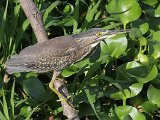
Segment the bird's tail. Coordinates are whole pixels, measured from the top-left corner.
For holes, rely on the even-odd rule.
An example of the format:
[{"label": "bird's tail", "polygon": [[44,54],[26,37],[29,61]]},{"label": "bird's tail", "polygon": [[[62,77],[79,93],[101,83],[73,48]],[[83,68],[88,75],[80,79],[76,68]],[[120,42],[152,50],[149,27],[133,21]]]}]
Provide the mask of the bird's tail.
[{"label": "bird's tail", "polygon": [[13,56],[8,60],[6,62],[7,73],[10,74],[18,72],[25,72],[29,71],[29,67],[28,69],[25,65],[26,61],[26,57],[23,55],[15,55]]}]

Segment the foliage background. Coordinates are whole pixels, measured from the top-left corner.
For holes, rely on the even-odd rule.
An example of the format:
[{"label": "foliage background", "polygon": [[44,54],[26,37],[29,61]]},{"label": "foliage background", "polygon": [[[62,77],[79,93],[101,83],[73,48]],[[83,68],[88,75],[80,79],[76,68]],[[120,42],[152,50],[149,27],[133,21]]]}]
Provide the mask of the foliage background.
[{"label": "foliage background", "polygon": [[[107,39],[99,44],[95,53],[88,58],[63,70],[62,76],[66,79],[69,91],[81,118],[82,119],[119,120],[154,120],[159,119],[160,111],[159,112],[160,100],[160,26],[160,0],[71,0],[54,1],[50,0],[34,0],[34,1],[43,14],[43,19],[49,38],[63,35],[74,34],[81,32],[93,27],[99,27],[109,29],[125,29],[127,28],[132,30],[129,34],[116,36],[111,39]],[[1,0],[0,3],[0,92],[0,97],[1,101],[0,108],[0,119],[5,120],[10,120],[47,119],[53,115],[55,119],[66,119],[62,114],[62,108],[59,102],[55,101],[59,98],[49,90],[48,85],[52,75],[49,73],[44,74],[28,73],[17,73],[9,76],[9,82],[6,84],[2,81],[5,74],[5,61],[12,55],[20,52],[24,48],[37,42],[31,27],[19,4],[18,0]]]}]

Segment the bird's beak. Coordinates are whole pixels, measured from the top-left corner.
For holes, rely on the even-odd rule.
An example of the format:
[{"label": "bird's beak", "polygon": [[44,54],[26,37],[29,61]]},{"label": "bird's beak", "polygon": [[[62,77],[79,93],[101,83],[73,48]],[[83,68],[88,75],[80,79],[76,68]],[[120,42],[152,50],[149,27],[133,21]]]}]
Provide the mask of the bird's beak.
[{"label": "bird's beak", "polygon": [[111,35],[115,35],[125,33],[132,31],[130,29],[126,29],[124,30],[108,30],[108,33],[106,34]]},{"label": "bird's beak", "polygon": [[116,36],[118,34],[126,33],[132,31],[130,29],[126,29],[124,30],[106,30],[106,32],[102,32],[102,35],[98,38],[101,39],[110,38]]}]

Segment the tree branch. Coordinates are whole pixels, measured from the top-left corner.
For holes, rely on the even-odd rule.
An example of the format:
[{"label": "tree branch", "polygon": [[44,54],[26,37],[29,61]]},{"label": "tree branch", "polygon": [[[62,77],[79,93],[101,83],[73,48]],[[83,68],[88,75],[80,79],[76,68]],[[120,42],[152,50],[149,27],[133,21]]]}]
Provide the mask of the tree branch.
[{"label": "tree branch", "polygon": [[38,42],[39,43],[43,42],[48,40],[48,39],[44,26],[42,21],[42,17],[41,13],[36,6],[32,0],[19,0],[20,2],[20,4],[24,11],[29,21],[30,22],[36,37]]},{"label": "tree branch", "polygon": [[[49,40],[47,36],[46,32],[43,25],[41,12],[38,10],[36,6],[32,0],[19,0],[20,2],[20,4],[24,11],[29,21],[30,22],[34,32],[37,39],[38,43],[44,42],[48,40]],[[63,95],[63,98],[62,98],[59,96],[60,101],[61,99],[65,98],[67,101],[66,103],[65,101],[61,101],[61,103],[64,109],[63,112],[64,115],[67,116],[68,119],[73,120],[79,120],[79,117],[77,113],[73,108],[76,108],[73,105],[72,101],[66,97],[70,96],[69,95],[68,91],[64,83],[60,80],[56,80],[56,77],[55,80],[51,80],[52,84],[53,87]],[[67,102],[70,103],[68,105]]]},{"label": "tree branch", "polygon": [[[60,95],[64,95],[63,96],[66,100],[64,101],[63,99],[61,102],[63,109],[64,107],[63,114],[63,115],[67,116],[68,119],[73,120],[80,120],[76,110],[75,109],[75,108],[71,99],[67,97],[71,96],[70,95],[66,87],[64,80],[60,79],[62,80],[56,79],[53,84],[55,88],[56,89],[62,94]],[[66,104],[66,101],[67,101],[68,104]]]}]

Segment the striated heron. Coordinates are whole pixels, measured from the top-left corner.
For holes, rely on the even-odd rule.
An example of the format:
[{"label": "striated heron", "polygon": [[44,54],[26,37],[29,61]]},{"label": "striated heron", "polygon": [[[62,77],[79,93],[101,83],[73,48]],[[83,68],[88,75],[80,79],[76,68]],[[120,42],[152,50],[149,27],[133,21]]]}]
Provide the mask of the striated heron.
[{"label": "striated heron", "polygon": [[61,71],[63,68],[83,59],[85,57],[91,53],[91,52],[96,46],[99,42],[106,38],[109,38],[114,36],[118,34],[129,32],[131,30],[107,30],[100,28],[93,28],[79,34],[73,35],[63,36],[57,37],[45,42],[37,44],[27,47],[24,49],[18,54],[13,56],[6,62],[6,66],[8,74],[11,74],[17,72],[26,72],[33,71],[38,73],[42,73],[50,71]]},{"label": "striated heron", "polygon": [[85,57],[89,55],[99,42],[106,38],[109,38],[114,36],[118,34],[129,32],[131,30],[107,30],[100,28],[93,28],[91,29],[86,31],[79,34],[73,35],[63,36],[57,37],[45,42],[36,44],[25,48],[18,54],[11,57],[6,63],[7,73],[10,74],[17,72],[26,72],[33,71],[38,73],[42,73],[50,71],[53,71],[53,76],[51,81],[49,84],[50,89],[53,91],[62,99],[74,110],[75,110],[73,105],[68,102],[68,96],[67,98],[62,95],[61,91],[54,88],[54,80],[56,80],[58,75],[60,74],[63,68],[81,60]]}]

